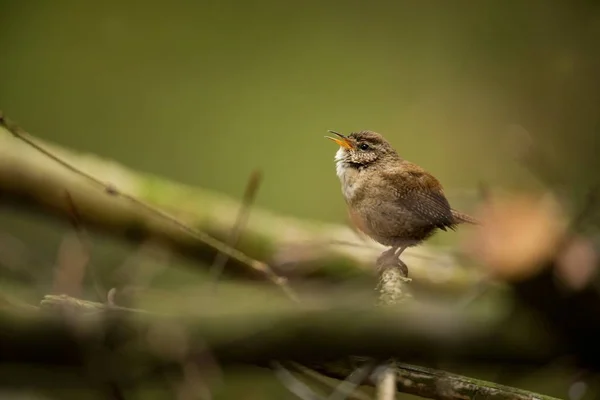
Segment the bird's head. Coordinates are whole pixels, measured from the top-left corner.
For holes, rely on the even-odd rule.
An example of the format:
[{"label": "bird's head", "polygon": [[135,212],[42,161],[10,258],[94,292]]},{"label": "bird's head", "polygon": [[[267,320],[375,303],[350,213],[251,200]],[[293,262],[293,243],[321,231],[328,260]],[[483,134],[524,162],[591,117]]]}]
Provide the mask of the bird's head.
[{"label": "bird's head", "polygon": [[392,158],[398,158],[398,154],[389,143],[385,140],[381,134],[371,131],[363,131],[351,133],[347,136],[331,130],[329,132],[338,137],[325,136],[329,139],[337,143],[340,147],[336,154],[335,159],[337,163],[342,163],[348,166],[362,167],[384,160]]}]

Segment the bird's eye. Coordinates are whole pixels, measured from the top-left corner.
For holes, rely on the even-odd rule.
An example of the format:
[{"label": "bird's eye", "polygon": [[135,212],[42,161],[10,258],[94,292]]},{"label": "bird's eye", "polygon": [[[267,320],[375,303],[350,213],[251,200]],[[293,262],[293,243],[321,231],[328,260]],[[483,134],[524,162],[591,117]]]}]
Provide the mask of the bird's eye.
[{"label": "bird's eye", "polygon": [[364,151],[364,150],[368,150],[369,149],[369,145],[367,143],[363,143],[359,145],[359,148]]}]

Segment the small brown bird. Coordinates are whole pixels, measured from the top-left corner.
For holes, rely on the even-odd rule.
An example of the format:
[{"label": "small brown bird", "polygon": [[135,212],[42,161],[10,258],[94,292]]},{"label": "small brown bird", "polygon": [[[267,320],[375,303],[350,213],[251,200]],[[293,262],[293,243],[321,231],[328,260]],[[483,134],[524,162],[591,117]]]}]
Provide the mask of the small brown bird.
[{"label": "small brown bird", "polygon": [[340,147],[335,156],[336,171],[341,183],[343,195],[347,204],[351,222],[369,237],[383,245],[392,247],[381,255],[377,261],[378,265],[391,262],[400,267],[407,277],[409,268],[398,258],[407,247],[416,246],[430,237],[439,229],[445,231],[449,229],[454,230],[459,223],[477,223],[476,219],[451,208],[440,183],[435,177],[417,165],[401,158],[394,148],[378,133],[370,131],[355,132],[345,136],[337,132],[329,131],[338,137],[325,136],[337,143]]}]

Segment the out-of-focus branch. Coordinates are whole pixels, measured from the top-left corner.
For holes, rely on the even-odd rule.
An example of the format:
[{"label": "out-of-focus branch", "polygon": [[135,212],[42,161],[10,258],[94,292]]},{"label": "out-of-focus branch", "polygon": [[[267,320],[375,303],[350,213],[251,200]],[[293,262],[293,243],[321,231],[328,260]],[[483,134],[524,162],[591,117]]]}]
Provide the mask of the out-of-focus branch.
[{"label": "out-of-focus branch", "polygon": [[[36,139],[35,141],[54,155],[99,183],[92,186],[89,181],[13,137],[9,131],[0,126],[0,202],[22,208],[26,207],[66,220],[70,217],[69,206],[64,197],[65,190],[77,205],[80,218],[87,228],[105,232],[139,244],[150,238],[161,243],[177,253],[203,262],[208,268],[221,247],[206,237],[214,237],[218,244],[227,241],[235,224],[239,203],[223,195],[181,185],[153,176],[135,172],[113,162],[90,155],[82,155]],[[339,280],[373,271],[372,264],[383,248],[375,244],[364,245],[348,227],[294,219],[254,208],[237,246],[239,250],[228,263],[225,271],[259,277],[264,275],[263,267],[247,268],[256,260],[265,260],[278,274],[328,277],[334,280]],[[449,264],[446,253],[437,261],[439,254],[425,246],[405,252],[404,260],[410,264],[412,276],[417,285],[433,285],[439,289],[461,291],[477,281],[478,275],[472,270]],[[148,208],[174,216],[186,226],[193,227],[193,234],[168,218],[148,212]],[[133,202],[129,198],[139,199],[139,203]],[[200,231],[202,240],[197,237]],[[267,265],[257,261],[258,265]]]},{"label": "out-of-focus branch", "polygon": [[[24,363],[78,367],[90,350],[109,341],[114,349],[124,349],[104,355],[104,361],[119,379],[115,384],[125,384],[135,373],[173,367],[173,360],[154,348],[148,332],[158,329],[184,329],[186,339],[187,358],[192,360],[208,350],[222,365],[244,363],[266,366],[273,360],[294,360],[332,378],[343,379],[355,368],[335,361],[356,353],[378,359],[390,357],[406,360],[435,361],[442,355],[452,355],[455,361],[528,364],[535,365],[544,364],[555,357],[555,353],[540,340],[525,346],[514,338],[514,330],[519,328],[511,321],[485,321],[462,314],[413,308],[406,310],[354,309],[302,310],[296,306],[282,312],[248,313],[244,310],[234,314],[203,316],[163,316],[76,299],[66,296],[46,296],[39,307],[43,311],[24,314],[4,310],[0,312],[0,360],[4,363]],[[551,399],[543,396],[448,373],[404,364],[394,366],[397,390],[434,399],[460,399],[477,394],[489,399]],[[179,344],[167,340],[166,345],[181,348]],[[370,378],[364,384],[375,385]]]},{"label": "out-of-focus branch", "polygon": [[[233,226],[227,245],[235,249],[250,213],[250,208],[255,197],[262,178],[262,173],[259,171],[253,171],[248,182],[237,217]],[[221,274],[226,264],[230,257],[230,254],[225,252],[219,252],[211,268],[211,271],[213,276],[215,287]]]},{"label": "out-of-focus branch", "polygon": [[[223,253],[245,267],[249,267],[283,289],[286,294],[293,300],[297,301],[296,295],[289,287],[286,280],[276,275],[268,264],[254,259],[240,251],[231,247],[206,233],[193,228],[159,208],[145,202],[132,195],[121,191],[115,186],[102,181],[91,174],[75,166],[45,147],[41,145],[19,126],[5,117],[0,110],[0,126],[12,134],[13,136],[72,173],[103,189],[106,194],[123,199],[146,212],[148,217],[157,217],[184,232],[189,236],[217,253]],[[69,196],[68,210],[72,212],[73,199]]]},{"label": "out-of-focus branch", "polygon": [[[194,341],[203,342],[223,363],[236,362],[267,363],[271,360],[337,360],[353,353],[375,358],[395,357],[409,361],[433,361],[441,357],[468,362],[510,363],[538,366],[553,360],[561,351],[544,331],[522,327],[520,320],[495,320],[473,315],[417,305],[396,310],[380,310],[374,307],[311,309],[296,307],[277,308],[261,311],[249,311],[242,306],[238,312],[230,310],[222,315],[212,309],[210,314],[159,315],[70,298],[65,296],[46,296],[41,305],[41,309],[51,309],[57,312],[35,318],[0,312],[1,357],[6,361],[27,361],[28,356],[49,363],[69,360],[68,355],[107,335],[113,339],[133,340],[155,324],[180,324],[187,330]],[[59,316],[66,310],[76,323],[82,322],[86,328],[81,336],[75,335]],[[525,341],[515,336],[521,329],[528,329],[529,338]],[[148,351],[142,342],[141,352]]]},{"label": "out-of-focus branch", "polygon": [[[402,363],[395,363],[396,385],[398,391],[426,398],[440,400],[474,398],[496,400],[558,400],[552,397],[490,382],[475,379],[443,371]],[[317,365],[311,365],[311,369],[331,378],[342,379],[351,369],[342,363],[324,363]],[[365,385],[375,385],[370,379]],[[301,371],[305,369],[301,366],[296,366]]]}]

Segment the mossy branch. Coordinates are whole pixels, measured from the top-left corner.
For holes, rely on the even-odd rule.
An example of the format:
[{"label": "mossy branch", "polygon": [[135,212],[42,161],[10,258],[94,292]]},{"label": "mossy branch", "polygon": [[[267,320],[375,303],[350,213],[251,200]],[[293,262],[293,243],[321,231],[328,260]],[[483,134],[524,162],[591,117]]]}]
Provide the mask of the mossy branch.
[{"label": "mossy branch", "polygon": [[[7,128],[6,118],[0,126],[0,199],[2,203],[35,210],[68,221],[71,215],[70,205],[65,196],[67,192],[77,207],[80,219],[88,228],[100,231],[138,243],[151,238],[161,243],[177,253],[202,262],[207,268],[230,236],[241,204],[226,196],[206,190],[182,185],[154,176],[136,172],[114,162],[91,155],[85,155],[36,139],[31,140],[53,154],[53,159],[17,139]],[[373,263],[383,248],[378,245],[361,241],[351,229],[342,226],[295,219],[254,208],[252,213],[226,268],[227,272],[254,277],[268,277],[276,282],[278,276],[316,276],[337,281],[374,272]],[[419,285],[432,285],[436,288],[459,292],[475,283],[481,277],[473,271],[456,265],[449,267],[447,254],[441,255],[444,261],[435,262],[441,254],[426,246],[406,252],[404,259],[411,266],[411,275]],[[84,174],[88,179],[65,167],[65,162]],[[182,229],[182,223],[194,230]],[[149,212],[148,207],[159,213]]]}]

